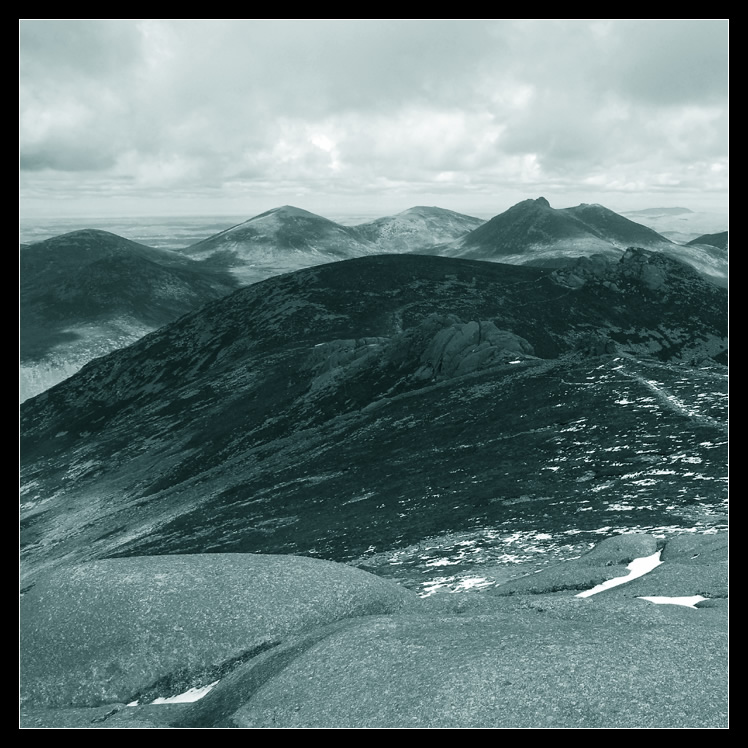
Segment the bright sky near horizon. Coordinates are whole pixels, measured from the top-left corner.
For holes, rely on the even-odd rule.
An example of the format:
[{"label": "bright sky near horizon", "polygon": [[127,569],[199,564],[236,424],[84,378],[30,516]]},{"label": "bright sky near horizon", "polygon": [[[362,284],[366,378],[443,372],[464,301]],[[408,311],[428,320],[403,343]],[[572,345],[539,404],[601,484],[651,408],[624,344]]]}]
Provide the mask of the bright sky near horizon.
[{"label": "bright sky near horizon", "polygon": [[251,216],[287,203],[324,215],[363,212],[384,216],[417,205],[433,205],[483,217],[497,214],[523,199],[544,195],[555,208],[596,201],[616,211],[665,206],[728,212],[728,19],[597,20],[463,19],[190,20],[186,19],[74,20],[19,19],[19,208],[22,216],[227,214]]}]

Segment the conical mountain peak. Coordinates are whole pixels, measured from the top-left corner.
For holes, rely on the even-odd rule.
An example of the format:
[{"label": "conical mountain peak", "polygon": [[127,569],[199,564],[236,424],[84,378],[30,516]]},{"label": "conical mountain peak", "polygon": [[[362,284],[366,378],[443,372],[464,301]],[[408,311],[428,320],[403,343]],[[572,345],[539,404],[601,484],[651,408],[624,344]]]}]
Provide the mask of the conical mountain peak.
[{"label": "conical mountain peak", "polygon": [[371,247],[352,228],[341,225],[321,216],[291,205],[284,205],[257,215],[242,223],[225,230],[187,248],[185,252],[193,258],[206,261],[211,265],[229,269],[243,286],[277,274],[323,263],[365,255],[371,251]]}]

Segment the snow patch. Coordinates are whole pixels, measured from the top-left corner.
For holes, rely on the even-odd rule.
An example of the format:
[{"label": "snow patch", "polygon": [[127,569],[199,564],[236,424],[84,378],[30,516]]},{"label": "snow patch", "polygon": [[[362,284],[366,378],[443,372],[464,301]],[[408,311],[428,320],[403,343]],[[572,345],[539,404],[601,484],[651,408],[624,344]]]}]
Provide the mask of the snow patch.
[{"label": "snow patch", "polygon": [[202,687],[190,689],[181,694],[171,697],[164,698],[160,697],[155,699],[151,704],[184,703],[191,703],[197,701],[207,694],[219,681],[217,680],[212,683]]},{"label": "snow patch", "polygon": [[634,559],[627,567],[629,574],[624,577],[617,577],[606,581],[590,589],[576,595],[576,597],[588,597],[611,588],[628,582],[647,573],[663,562],[660,560],[661,551],[659,550],[650,556]]},{"label": "snow patch", "polygon": [[657,604],[670,604],[679,605],[696,609],[696,604],[704,600],[709,599],[699,595],[694,595],[692,596],[671,597],[665,596],[643,596],[639,598]]}]

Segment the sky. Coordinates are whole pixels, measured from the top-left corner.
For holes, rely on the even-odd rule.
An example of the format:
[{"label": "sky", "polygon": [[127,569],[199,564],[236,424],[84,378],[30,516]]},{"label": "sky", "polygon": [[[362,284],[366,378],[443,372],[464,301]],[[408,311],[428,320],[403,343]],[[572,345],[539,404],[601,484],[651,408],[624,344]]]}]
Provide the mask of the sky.
[{"label": "sky", "polygon": [[728,204],[728,21],[724,19],[642,20],[404,19],[198,20],[180,19],[70,20],[19,19],[19,212],[22,217],[189,215],[253,215],[288,203],[326,216],[350,214],[389,215],[416,205],[434,205],[485,218],[498,214],[523,199],[545,196],[555,208],[596,202],[617,211],[666,206],[727,213]]}]

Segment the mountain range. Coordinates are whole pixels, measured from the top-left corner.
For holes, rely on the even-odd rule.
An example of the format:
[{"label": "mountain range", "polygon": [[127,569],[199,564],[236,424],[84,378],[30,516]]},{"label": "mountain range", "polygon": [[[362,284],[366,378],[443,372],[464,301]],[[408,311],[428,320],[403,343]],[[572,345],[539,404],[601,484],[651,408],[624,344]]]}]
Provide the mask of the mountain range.
[{"label": "mountain range", "polygon": [[[191,254],[163,253],[105,234],[85,232],[22,248],[22,335],[37,361],[64,348],[64,336],[126,323],[153,330],[131,344],[90,360],[75,374],[20,404],[20,687],[21,727],[724,727],[727,723],[727,289],[666,251],[603,244],[629,226],[591,205],[565,213],[531,200],[521,211],[540,218],[524,227],[535,238],[557,231],[562,251],[549,267],[537,266],[531,247],[518,264],[425,254],[420,238],[438,230],[438,209],[418,209],[343,234],[299,209],[271,211],[246,233]],[[237,289],[263,246],[305,266]],[[604,251],[574,258],[563,242],[594,225]],[[645,577],[597,596],[598,587],[620,584],[641,560],[663,564]],[[489,255],[502,241],[487,222],[472,229]],[[726,250],[698,243],[687,257],[726,257]],[[417,252],[383,253],[388,241]],[[444,235],[466,228],[452,215]]]},{"label": "mountain range", "polygon": [[304,267],[371,254],[411,252],[551,267],[559,267],[581,256],[596,254],[617,258],[626,247],[635,246],[663,252],[693,266],[719,284],[726,285],[727,257],[708,249],[694,250],[671,241],[648,227],[630,220],[600,205],[583,205],[562,209],[553,209],[543,197],[523,201],[488,221],[439,208],[420,206],[364,224],[345,226],[292,206],[285,206],[269,211],[184,249],[186,255],[203,260],[212,266],[229,270],[243,285]]},{"label": "mountain range", "polygon": [[284,206],[263,213],[182,250],[187,256],[204,260],[212,266],[228,269],[244,285],[282,273],[328,262],[380,253],[418,251],[439,242],[455,239],[483,223],[482,219],[475,218],[436,207],[415,207],[398,214],[355,226],[344,226],[294,206]]},{"label": "mountain range", "polygon": [[358,226],[344,226],[290,205],[273,209],[176,252],[148,247],[104,231],[88,229],[21,246],[20,264],[21,346],[21,401],[70,376],[90,359],[130,343],[164,323],[234,288],[298,269],[334,261],[391,252],[413,252],[560,268],[584,255],[602,254],[616,259],[628,245],[654,249],[691,265],[720,286],[727,283],[726,235],[705,236],[684,246],[673,243],[651,230],[598,205],[583,205],[555,211],[544,198],[523,201],[488,221],[439,208],[420,206]]},{"label": "mountain range", "polygon": [[693,252],[693,247],[676,244],[649,228],[626,218],[600,205],[583,204],[566,209],[554,209],[544,197],[520,202],[459,239],[423,250],[435,254],[516,264],[528,264],[549,267],[561,267],[581,256],[597,254],[615,258],[627,247],[636,246],[660,252],[692,266],[716,283],[727,285],[727,254],[707,247]]},{"label": "mountain range", "polygon": [[727,256],[710,247],[676,244],[648,227],[630,220],[600,205],[583,205],[562,209],[553,209],[543,197],[523,201],[488,221],[436,207],[415,207],[398,214],[355,226],[344,226],[290,205],[272,210],[182,250],[186,255],[231,272],[243,285],[304,267],[371,254],[411,252],[549,267],[561,267],[581,256],[600,254],[616,259],[626,247],[635,246],[663,252],[692,266],[720,285],[727,284]]}]

